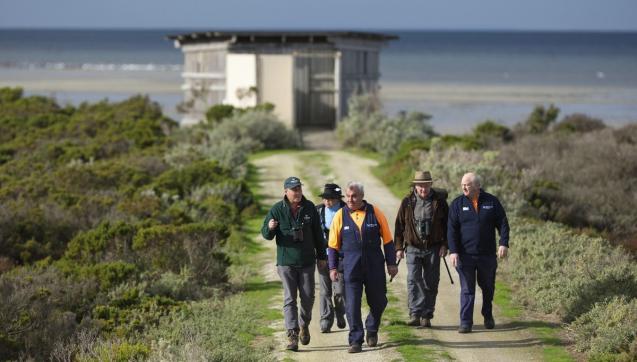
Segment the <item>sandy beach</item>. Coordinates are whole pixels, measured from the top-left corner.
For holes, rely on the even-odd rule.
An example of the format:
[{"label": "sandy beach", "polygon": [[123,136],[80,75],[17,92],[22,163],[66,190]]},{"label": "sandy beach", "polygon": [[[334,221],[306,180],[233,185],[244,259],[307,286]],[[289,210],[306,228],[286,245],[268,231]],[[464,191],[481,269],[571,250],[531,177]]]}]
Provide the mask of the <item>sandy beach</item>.
[{"label": "sandy beach", "polygon": [[[381,81],[381,98],[386,114],[393,115],[400,111],[419,111],[433,115],[431,122],[438,133],[461,133],[469,131],[478,123],[490,119],[510,126],[524,120],[536,104],[556,104],[564,115],[578,112],[601,118],[609,125],[617,126],[636,121],[637,109],[637,90],[611,86],[585,87],[550,85],[516,85],[431,82],[423,83]],[[26,94],[37,94],[53,97],[63,104],[78,104],[84,101],[94,102],[102,100],[119,101],[136,94],[147,94],[161,105],[167,115],[175,119],[181,119],[175,108],[182,99],[181,85],[182,81],[180,72],[174,71],[153,72],[149,71],[107,71],[85,70],[17,69],[0,68],[0,87],[24,87]]]}]

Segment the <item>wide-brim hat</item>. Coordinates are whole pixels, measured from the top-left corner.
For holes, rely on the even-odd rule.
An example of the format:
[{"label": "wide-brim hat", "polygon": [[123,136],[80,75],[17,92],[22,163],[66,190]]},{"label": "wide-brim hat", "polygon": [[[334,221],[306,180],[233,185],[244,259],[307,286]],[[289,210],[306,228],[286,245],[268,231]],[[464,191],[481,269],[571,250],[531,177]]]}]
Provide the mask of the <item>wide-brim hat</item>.
[{"label": "wide-brim hat", "polygon": [[324,185],[324,191],[319,195],[318,196],[323,198],[326,199],[338,199],[343,197],[342,190],[337,184],[333,184],[329,183]]},{"label": "wide-brim hat", "polygon": [[433,180],[430,172],[428,171],[416,171],[414,177],[412,181],[413,184],[420,184],[433,183]]}]

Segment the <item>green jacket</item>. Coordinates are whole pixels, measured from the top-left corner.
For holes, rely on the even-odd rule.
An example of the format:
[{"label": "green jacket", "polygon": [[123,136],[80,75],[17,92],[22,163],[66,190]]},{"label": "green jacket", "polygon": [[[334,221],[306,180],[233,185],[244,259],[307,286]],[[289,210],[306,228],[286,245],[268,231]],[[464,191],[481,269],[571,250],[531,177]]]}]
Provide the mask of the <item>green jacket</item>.
[{"label": "green jacket", "polygon": [[[287,197],[284,197],[284,199],[274,204],[266,216],[264,220],[261,232],[263,237],[269,241],[276,237],[277,251],[277,266],[294,266],[303,267],[315,264],[317,259],[322,260],[327,260],[325,245],[326,244],[320,222],[320,217],[313,203],[303,197],[297,219],[295,220],[292,215]],[[303,241],[295,241],[294,234],[294,228],[302,229]],[[275,230],[269,230],[268,223],[270,219],[276,219],[279,224]]]}]

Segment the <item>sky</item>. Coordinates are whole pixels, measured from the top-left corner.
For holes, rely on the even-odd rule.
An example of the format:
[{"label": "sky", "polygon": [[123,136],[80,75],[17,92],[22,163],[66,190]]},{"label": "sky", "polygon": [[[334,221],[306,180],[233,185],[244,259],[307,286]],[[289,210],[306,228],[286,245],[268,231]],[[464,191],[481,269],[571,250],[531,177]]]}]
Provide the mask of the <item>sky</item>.
[{"label": "sky", "polygon": [[125,29],[143,28],[180,29],[327,29],[350,30],[379,29],[466,30],[550,30],[637,31],[637,0],[413,0],[171,0],[0,0],[0,28],[84,28]]}]

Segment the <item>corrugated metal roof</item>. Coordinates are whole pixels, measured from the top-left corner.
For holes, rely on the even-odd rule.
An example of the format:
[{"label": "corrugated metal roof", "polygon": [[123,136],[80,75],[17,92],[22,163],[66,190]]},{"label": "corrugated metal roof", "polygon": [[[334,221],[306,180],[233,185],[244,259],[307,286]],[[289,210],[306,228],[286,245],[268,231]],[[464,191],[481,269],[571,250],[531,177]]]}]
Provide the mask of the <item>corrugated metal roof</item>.
[{"label": "corrugated metal roof", "polygon": [[194,32],[171,35],[167,35],[166,38],[177,41],[182,44],[205,42],[214,42],[231,41],[235,43],[324,43],[329,42],[329,38],[349,38],[376,41],[381,42],[398,39],[398,36],[387,34],[357,31],[277,31],[269,30],[267,31],[212,31]]}]

